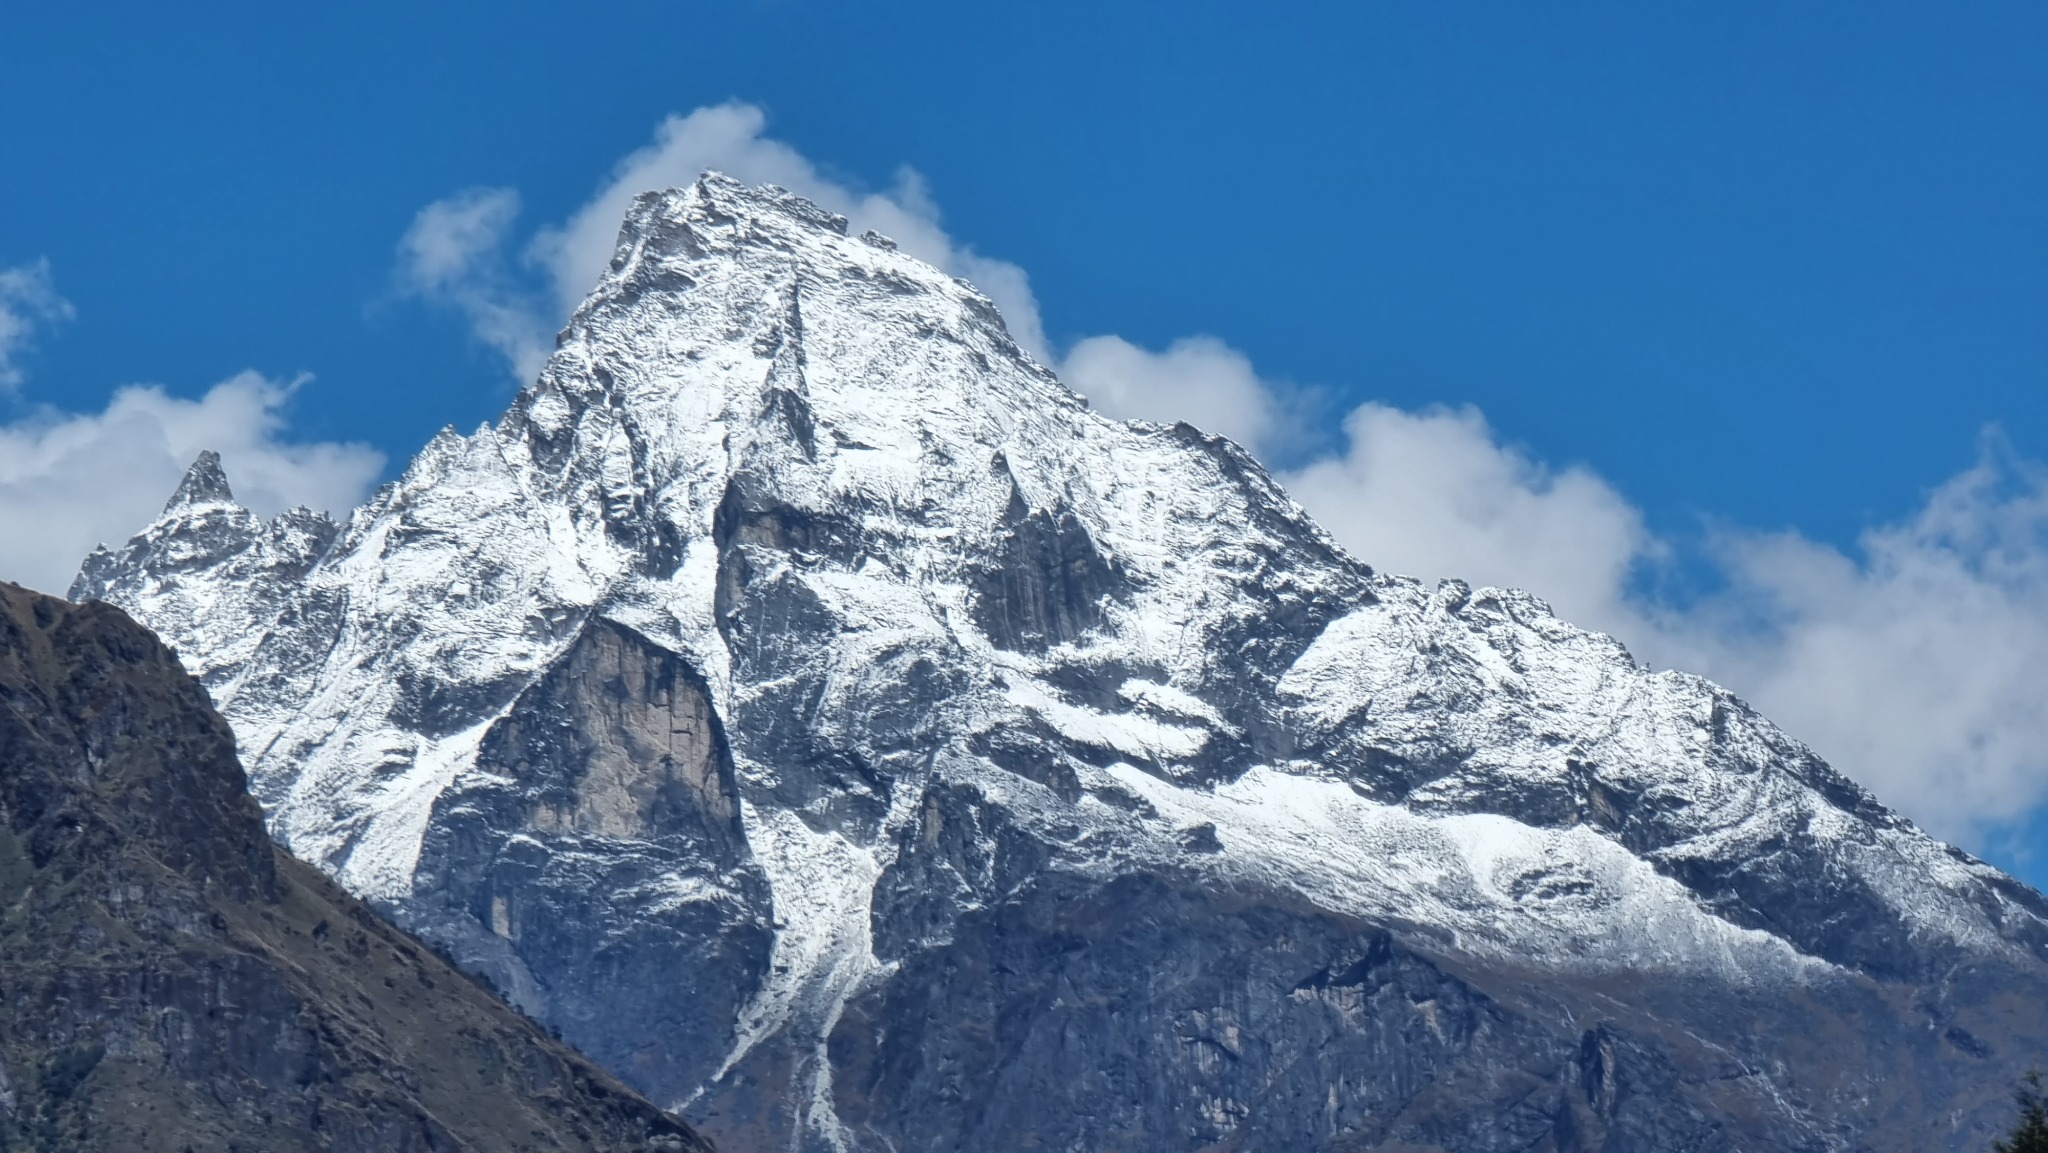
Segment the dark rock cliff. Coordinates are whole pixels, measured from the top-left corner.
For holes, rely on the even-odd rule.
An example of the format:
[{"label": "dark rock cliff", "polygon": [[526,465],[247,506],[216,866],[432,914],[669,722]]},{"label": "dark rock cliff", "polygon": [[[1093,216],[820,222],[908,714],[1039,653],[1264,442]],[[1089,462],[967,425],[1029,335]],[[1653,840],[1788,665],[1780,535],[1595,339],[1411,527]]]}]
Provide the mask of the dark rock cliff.
[{"label": "dark rock cliff", "polygon": [[537,1029],[474,982],[269,841],[236,758],[233,737],[199,685],[155,637],[107,604],[77,606],[0,583],[0,1149],[163,1151],[653,1150],[709,1153],[700,1137]]},{"label": "dark rock cliff", "polygon": [[[441,796],[422,848],[419,893],[399,914],[426,937],[444,943],[463,967],[483,974],[531,1016],[552,1022],[593,1057],[657,1099],[677,1100],[716,1068],[718,1046],[747,997],[746,981],[767,965],[771,944],[767,883],[747,857],[730,754],[702,682],[681,660],[615,623],[595,620],[586,627],[563,661],[524,692],[483,741],[476,774]],[[714,898],[678,902],[675,892],[694,885]],[[670,995],[649,999],[644,990],[664,984]]]}]

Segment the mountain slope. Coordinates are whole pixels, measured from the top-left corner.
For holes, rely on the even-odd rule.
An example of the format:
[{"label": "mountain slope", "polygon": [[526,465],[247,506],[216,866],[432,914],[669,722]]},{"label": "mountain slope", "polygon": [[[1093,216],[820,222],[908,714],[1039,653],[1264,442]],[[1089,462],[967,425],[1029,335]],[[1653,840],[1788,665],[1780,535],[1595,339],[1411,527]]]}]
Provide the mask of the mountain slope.
[{"label": "mountain slope", "polygon": [[699,1138],[579,1058],[268,839],[235,757],[232,735],[167,648],[109,605],[74,606],[6,584],[0,591],[0,992],[0,1148],[127,1151],[212,1149],[409,1151],[502,1150],[709,1150]]},{"label": "mountain slope", "polygon": [[231,719],[277,836],[492,980],[602,1063],[719,1136],[815,1149],[1093,1148],[1810,1149],[1969,1147],[2003,1106],[2003,1084],[2048,1043],[2048,904],[1998,872],[1926,838],[1725,691],[1698,678],[1641,669],[1614,640],[1572,628],[1527,594],[1382,575],[1340,551],[1245,454],[1218,437],[1103,418],[1014,346],[986,297],[792,195],[713,177],[635,202],[609,272],[570,323],[549,366],[494,427],[442,436],[332,536],[303,513],[264,525],[201,476],[136,540],[88,559],[73,596],[113,600],[166,634]]}]

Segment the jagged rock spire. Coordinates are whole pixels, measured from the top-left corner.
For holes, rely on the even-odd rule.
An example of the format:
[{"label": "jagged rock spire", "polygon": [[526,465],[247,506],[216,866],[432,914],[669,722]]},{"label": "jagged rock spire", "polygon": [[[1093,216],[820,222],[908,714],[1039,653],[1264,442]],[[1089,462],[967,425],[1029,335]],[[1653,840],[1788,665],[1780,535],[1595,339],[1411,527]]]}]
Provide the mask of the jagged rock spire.
[{"label": "jagged rock spire", "polygon": [[208,503],[233,503],[235,499],[218,453],[212,450],[206,450],[201,452],[186,472],[178,487],[163,509],[166,514],[185,506]]}]

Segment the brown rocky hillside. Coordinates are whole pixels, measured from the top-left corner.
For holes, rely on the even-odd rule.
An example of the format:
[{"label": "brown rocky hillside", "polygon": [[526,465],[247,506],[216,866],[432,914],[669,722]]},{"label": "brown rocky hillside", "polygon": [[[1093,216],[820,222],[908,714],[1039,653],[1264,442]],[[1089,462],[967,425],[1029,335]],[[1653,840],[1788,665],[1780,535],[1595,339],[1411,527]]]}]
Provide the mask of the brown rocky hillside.
[{"label": "brown rocky hillside", "polygon": [[0,583],[0,1150],[325,1151],[376,1153],[540,1150],[709,1152],[701,1137],[541,1031],[484,988],[269,841],[237,760],[233,736],[201,688],[153,635],[107,604],[76,605]]}]

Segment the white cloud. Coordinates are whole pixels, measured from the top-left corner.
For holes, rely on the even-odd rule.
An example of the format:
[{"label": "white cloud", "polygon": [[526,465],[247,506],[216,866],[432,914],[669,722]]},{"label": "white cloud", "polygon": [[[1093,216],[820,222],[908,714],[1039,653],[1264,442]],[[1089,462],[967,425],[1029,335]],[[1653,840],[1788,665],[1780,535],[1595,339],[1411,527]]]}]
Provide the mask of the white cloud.
[{"label": "white cloud", "polygon": [[1058,364],[1063,379],[1105,413],[1125,419],[1141,419],[1158,423],[1187,422],[1207,432],[1228,436],[1255,454],[1266,457],[1287,449],[1300,439],[1300,431],[1285,403],[1283,391],[1260,379],[1247,356],[1210,335],[1181,338],[1162,352],[1152,352],[1111,334],[1080,340]]},{"label": "white cloud", "polygon": [[1320,459],[1282,478],[1292,494],[1356,555],[1386,570],[1434,578],[1454,576],[1476,583],[1528,588],[1552,600],[1562,615],[1599,628],[1620,622],[1621,602],[1634,564],[1658,550],[1636,510],[1606,482],[1585,468],[1549,469],[1518,450],[1500,444],[1477,409],[1409,412],[1369,403],[1354,410],[1344,422],[1350,445],[1343,454]]},{"label": "white cloud", "polygon": [[342,512],[359,503],[382,470],[383,456],[364,445],[287,441],[283,408],[295,387],[245,372],[216,385],[197,401],[175,398],[156,386],[121,389],[101,413],[69,414],[46,410],[0,427],[0,578],[61,595],[68,587],[82,558],[99,542],[117,544],[153,520],[194,458],[205,448],[218,451],[240,502],[267,516],[297,503]]},{"label": "white cloud", "polygon": [[2048,469],[2019,460],[1991,437],[1978,464],[1938,487],[1910,518],[1865,533],[1854,556],[1794,534],[1726,533],[1715,551],[1732,584],[1726,593],[1687,612],[1644,608],[1641,647],[1662,660],[1698,669],[1727,683],[1872,791],[1939,834],[1971,844],[2048,801],[2048,565]]},{"label": "white cloud", "polygon": [[548,325],[534,301],[527,300],[504,264],[503,245],[520,207],[516,190],[487,188],[466,190],[422,208],[400,241],[398,275],[402,287],[410,293],[454,307],[469,320],[475,337],[504,357],[515,376],[523,383],[536,377],[551,348]]},{"label": "white cloud", "polygon": [[73,309],[70,303],[56,293],[46,260],[31,264],[0,269],[0,392],[10,392],[19,387],[25,377],[17,358],[31,346],[37,328],[42,325],[72,318]]}]

